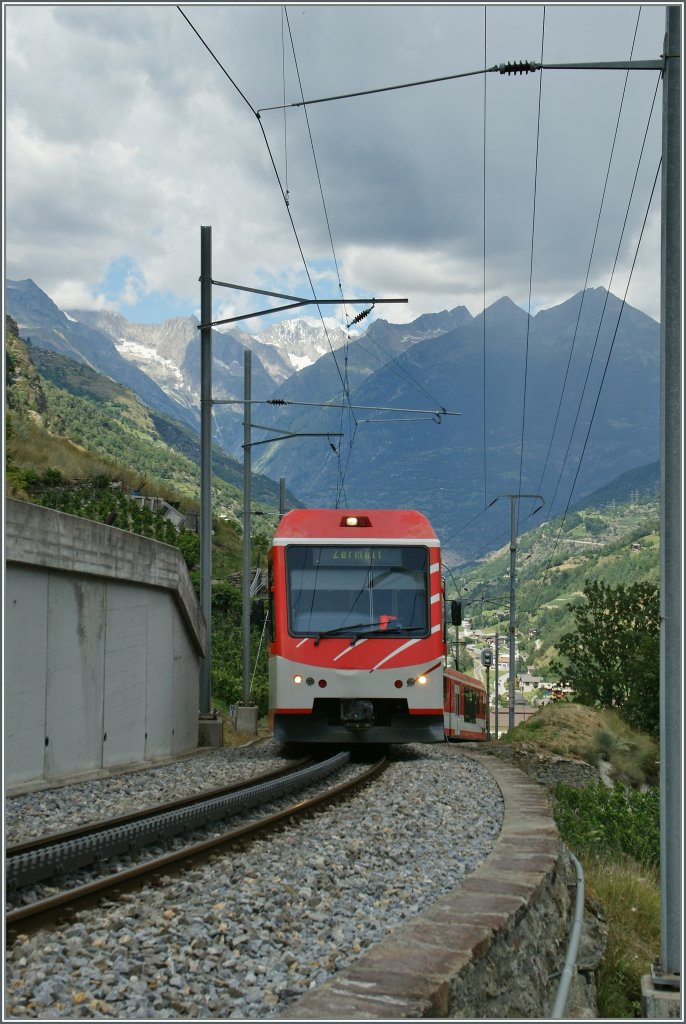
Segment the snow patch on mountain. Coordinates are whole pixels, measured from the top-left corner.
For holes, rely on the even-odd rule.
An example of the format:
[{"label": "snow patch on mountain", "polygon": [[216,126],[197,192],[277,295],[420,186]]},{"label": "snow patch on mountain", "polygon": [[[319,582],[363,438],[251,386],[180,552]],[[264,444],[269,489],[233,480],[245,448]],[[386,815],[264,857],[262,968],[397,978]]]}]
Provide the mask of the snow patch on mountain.
[{"label": "snow patch on mountain", "polygon": [[290,361],[296,371],[303,369],[305,367],[313,364],[315,360],[307,356],[303,356],[289,355]]}]

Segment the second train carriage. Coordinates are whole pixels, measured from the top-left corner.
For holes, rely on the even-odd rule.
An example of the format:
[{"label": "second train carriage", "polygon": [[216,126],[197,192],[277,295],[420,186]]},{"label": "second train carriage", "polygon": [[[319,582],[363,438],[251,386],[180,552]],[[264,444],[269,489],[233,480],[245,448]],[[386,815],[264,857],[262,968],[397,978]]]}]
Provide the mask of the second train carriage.
[{"label": "second train carriage", "polygon": [[[447,738],[485,738],[485,703],[480,682],[460,674],[460,681],[448,683],[452,670],[445,670],[446,636],[439,541],[426,517],[414,510],[383,510],[298,509],[285,514],[277,530],[269,554],[270,646],[269,669],[270,716],[275,738],[280,741],[363,743],[439,742]],[[470,721],[472,708],[477,708],[477,721]]]},{"label": "second train carriage", "polygon": [[475,678],[451,668],[446,668],[444,672],[444,713],[445,737],[449,740],[485,740],[487,735],[486,718],[487,693],[485,684]]}]

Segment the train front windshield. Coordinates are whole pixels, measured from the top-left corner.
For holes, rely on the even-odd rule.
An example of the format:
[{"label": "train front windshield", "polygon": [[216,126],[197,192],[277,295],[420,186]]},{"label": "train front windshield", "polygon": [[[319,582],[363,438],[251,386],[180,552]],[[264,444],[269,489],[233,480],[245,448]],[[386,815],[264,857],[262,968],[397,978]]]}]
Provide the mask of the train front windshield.
[{"label": "train front windshield", "polygon": [[295,636],[349,635],[354,636],[428,636],[429,629],[429,553],[427,548],[419,546],[293,545],[286,548],[286,560],[289,632]]}]

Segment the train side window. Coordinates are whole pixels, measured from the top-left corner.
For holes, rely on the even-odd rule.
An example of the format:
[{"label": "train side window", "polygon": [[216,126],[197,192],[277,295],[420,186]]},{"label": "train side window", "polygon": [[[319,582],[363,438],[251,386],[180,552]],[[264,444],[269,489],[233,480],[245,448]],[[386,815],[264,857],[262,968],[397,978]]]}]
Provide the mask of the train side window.
[{"label": "train side window", "polygon": [[464,722],[476,723],[477,711],[479,703],[479,698],[477,694],[472,691],[466,690],[464,692]]}]

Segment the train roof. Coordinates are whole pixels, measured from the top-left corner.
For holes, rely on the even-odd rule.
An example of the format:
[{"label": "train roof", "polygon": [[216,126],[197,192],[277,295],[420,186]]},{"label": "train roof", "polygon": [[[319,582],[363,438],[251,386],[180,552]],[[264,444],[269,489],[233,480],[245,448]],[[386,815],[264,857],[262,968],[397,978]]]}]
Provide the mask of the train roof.
[{"label": "train roof", "polygon": [[[350,543],[364,543],[383,540],[421,542],[433,547],[438,545],[438,539],[428,519],[421,513],[415,510],[399,509],[294,509],[284,515],[274,535],[274,545],[300,540],[335,541]],[[351,520],[357,520],[357,525],[351,524]]]},{"label": "train roof", "polygon": [[475,688],[480,689],[486,692],[486,686],[483,681],[452,668],[446,668],[444,671],[444,675],[449,678],[467,685],[471,688]]}]

